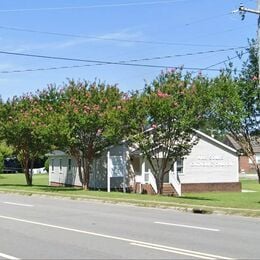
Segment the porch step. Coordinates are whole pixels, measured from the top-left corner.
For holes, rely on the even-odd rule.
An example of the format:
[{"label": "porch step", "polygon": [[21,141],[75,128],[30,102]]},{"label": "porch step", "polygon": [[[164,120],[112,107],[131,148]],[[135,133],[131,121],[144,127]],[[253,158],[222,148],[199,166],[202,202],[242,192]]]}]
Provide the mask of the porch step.
[{"label": "porch step", "polygon": [[163,195],[170,196],[178,196],[178,194],[172,184],[168,183],[164,183],[163,186]]}]

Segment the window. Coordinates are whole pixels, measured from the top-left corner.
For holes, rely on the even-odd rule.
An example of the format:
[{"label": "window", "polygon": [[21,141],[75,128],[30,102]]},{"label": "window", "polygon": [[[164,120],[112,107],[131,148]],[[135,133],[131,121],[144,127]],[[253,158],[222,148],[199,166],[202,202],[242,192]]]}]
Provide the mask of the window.
[{"label": "window", "polygon": [[71,164],[72,162],[70,157],[68,160],[68,170],[71,171]]},{"label": "window", "polygon": [[177,163],[176,161],[177,165],[177,173],[183,173],[183,158],[181,158],[177,159]]},{"label": "window", "polygon": [[112,173],[111,171],[112,177],[123,177],[124,166],[123,157],[121,156],[111,156],[110,159],[111,157],[112,167]]}]

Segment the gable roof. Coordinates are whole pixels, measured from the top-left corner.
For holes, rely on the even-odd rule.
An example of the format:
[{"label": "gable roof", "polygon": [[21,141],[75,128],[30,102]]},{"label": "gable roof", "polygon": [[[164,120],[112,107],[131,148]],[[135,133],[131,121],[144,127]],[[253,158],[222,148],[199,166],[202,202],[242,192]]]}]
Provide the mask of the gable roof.
[{"label": "gable roof", "polygon": [[208,135],[198,130],[193,129],[195,130],[194,131],[198,136],[208,140],[209,141],[215,144],[223,149],[227,150],[229,152],[237,154],[237,150],[233,148],[228,145],[224,144],[224,143],[219,141],[212,137],[211,137]]},{"label": "gable roof", "polygon": [[[194,129],[193,130],[196,136],[205,140],[219,147],[224,150],[225,150],[230,153],[238,155],[237,154],[237,150],[217,140],[202,132],[198,130]],[[132,148],[131,154],[134,155],[140,154],[140,151],[138,146],[133,149]],[[153,128],[149,128],[151,129],[146,130],[147,132],[155,129]],[[158,148],[157,146],[156,150]]]}]

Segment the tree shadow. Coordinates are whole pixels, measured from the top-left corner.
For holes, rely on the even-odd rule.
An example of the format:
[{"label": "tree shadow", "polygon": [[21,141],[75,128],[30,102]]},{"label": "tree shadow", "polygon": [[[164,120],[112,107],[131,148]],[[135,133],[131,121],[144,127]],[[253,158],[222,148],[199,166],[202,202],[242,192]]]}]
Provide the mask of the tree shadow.
[{"label": "tree shadow", "polygon": [[185,196],[181,197],[181,199],[194,200],[209,201],[219,201],[216,199],[207,198],[203,197],[189,196]]},{"label": "tree shadow", "polygon": [[46,187],[41,187],[40,189],[41,191],[50,192],[54,192],[58,191],[56,192],[63,191],[70,191],[79,192],[83,190],[82,188],[72,187],[48,187],[44,186]]},{"label": "tree shadow", "polygon": [[0,184],[0,187],[20,187],[27,188],[25,187],[32,188],[36,188],[40,191],[50,192],[61,191],[82,191],[82,188],[78,187],[63,187],[65,186],[56,187],[44,185],[35,185],[29,186],[25,184]]},{"label": "tree shadow", "polygon": [[13,187],[30,187],[28,185],[24,184],[0,184],[0,187],[6,187],[4,186]]}]

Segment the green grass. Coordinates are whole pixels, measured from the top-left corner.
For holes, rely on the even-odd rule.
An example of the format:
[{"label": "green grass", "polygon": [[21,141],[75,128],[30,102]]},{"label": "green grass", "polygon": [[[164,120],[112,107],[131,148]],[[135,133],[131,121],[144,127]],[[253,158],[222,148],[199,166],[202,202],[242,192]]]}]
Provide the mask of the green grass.
[{"label": "green grass", "polygon": [[137,205],[148,206],[173,207],[184,209],[184,210],[198,208],[205,209],[209,211],[223,211],[227,213],[233,213],[251,216],[256,216],[260,217],[260,184],[258,184],[257,180],[241,180],[242,185],[242,189],[251,190],[256,192],[249,192],[245,193],[239,192],[220,192],[198,193],[194,193],[184,194],[180,197],[173,197],[150,195],[133,194],[117,192],[113,192],[109,193],[101,191],[84,191],[80,189],[63,187],[48,187],[48,175],[35,175],[33,181],[33,186],[29,188],[26,184],[24,174],[0,174],[0,191],[11,192],[18,192],[31,195],[35,193],[69,197],[75,199],[95,199],[104,201],[133,203]]}]

